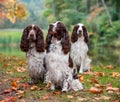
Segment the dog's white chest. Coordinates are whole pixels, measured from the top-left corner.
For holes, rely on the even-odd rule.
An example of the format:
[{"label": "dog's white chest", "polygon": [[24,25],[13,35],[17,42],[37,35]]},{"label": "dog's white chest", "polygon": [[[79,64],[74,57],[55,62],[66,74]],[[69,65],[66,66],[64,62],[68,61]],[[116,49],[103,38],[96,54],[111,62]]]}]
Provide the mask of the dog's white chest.
[{"label": "dog's white chest", "polygon": [[83,41],[85,40],[79,39],[74,43],[72,43],[71,48],[71,56],[73,60],[73,62],[76,62],[79,66],[79,64],[81,61],[81,57],[86,56],[86,55],[88,51],[88,47],[86,43]]}]

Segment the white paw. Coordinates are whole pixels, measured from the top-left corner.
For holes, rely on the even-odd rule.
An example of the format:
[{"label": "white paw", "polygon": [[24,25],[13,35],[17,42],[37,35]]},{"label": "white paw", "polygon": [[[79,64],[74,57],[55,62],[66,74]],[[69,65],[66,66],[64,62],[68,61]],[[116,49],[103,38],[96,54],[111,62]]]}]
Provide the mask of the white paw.
[{"label": "white paw", "polygon": [[52,84],[50,88],[51,90],[55,90],[55,86]]},{"label": "white paw", "polygon": [[62,92],[68,92],[68,90],[69,89],[66,88],[62,89]]},{"label": "white paw", "polygon": [[83,70],[80,70],[79,73],[83,73]]}]

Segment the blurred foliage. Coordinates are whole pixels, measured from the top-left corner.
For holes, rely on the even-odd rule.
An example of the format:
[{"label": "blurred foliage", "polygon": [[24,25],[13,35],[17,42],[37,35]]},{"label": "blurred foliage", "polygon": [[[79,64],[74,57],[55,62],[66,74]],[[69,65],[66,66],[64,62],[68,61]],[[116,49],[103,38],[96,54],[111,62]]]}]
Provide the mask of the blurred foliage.
[{"label": "blurred foliage", "polygon": [[2,19],[6,18],[5,17],[9,19],[11,23],[15,23],[17,19],[19,20],[20,19],[25,20],[27,15],[26,5],[25,7],[24,3],[20,2],[17,0],[0,0],[0,14],[1,12],[0,17]]},{"label": "blurred foliage", "polygon": [[25,6],[27,11],[27,15],[26,18],[27,16],[26,20],[21,20],[23,19],[18,20],[18,18],[14,24],[10,24],[12,23],[7,19],[2,20],[1,24],[2,23],[2,25],[0,27],[1,28],[6,28],[4,29],[9,28],[17,28],[21,29],[22,27],[22,29],[28,25],[29,24],[33,24],[31,23],[36,24],[37,24],[42,28],[46,29],[47,27],[47,21],[45,17],[42,16],[44,7],[43,0],[17,0],[21,3],[24,3]]},{"label": "blurred foliage", "polygon": [[[120,37],[120,0],[4,0],[0,0],[0,16],[2,24],[0,28],[22,28],[22,29],[29,24],[33,23],[37,24],[43,29],[48,29],[48,24],[57,20],[60,21],[64,22],[68,29],[70,34],[71,34],[73,27],[76,23],[84,23],[84,24],[88,29],[88,31],[90,35],[90,44],[92,47],[101,46],[112,46],[116,44],[116,40],[118,44],[119,43]],[[110,15],[110,17],[109,18],[105,8],[105,7],[102,1],[104,1],[108,11],[109,11]],[[7,13],[8,13],[6,16],[6,7],[8,7],[7,10],[8,8]],[[112,25],[111,27],[110,20],[112,21]],[[26,16],[27,18],[28,19],[24,20],[21,19],[25,19]],[[14,2],[12,3],[8,3],[8,1],[10,2]],[[11,24],[12,21],[15,24]],[[9,19],[4,19],[6,17]],[[10,6],[10,10],[9,8]],[[9,14],[8,12],[9,10]]]},{"label": "blurred foliage", "polygon": [[[103,3],[102,0],[45,0],[45,5],[46,9],[44,10],[44,14],[45,18],[47,15],[48,22],[59,20],[57,21],[63,21],[66,25],[71,33],[73,26],[73,25],[80,22],[86,24],[84,25],[88,28],[88,32],[90,33],[90,44],[92,47],[95,46],[112,46],[114,45],[114,41],[119,40],[120,30],[120,0],[104,0],[106,7],[110,14],[110,18],[109,18]],[[112,26],[111,26],[109,21],[110,19],[111,17],[112,22]]]}]

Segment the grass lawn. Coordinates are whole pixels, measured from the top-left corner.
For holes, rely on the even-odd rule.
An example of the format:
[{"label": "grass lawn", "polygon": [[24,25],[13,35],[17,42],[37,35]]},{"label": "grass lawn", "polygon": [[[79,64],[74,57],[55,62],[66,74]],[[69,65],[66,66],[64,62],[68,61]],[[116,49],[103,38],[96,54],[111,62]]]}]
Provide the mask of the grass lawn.
[{"label": "grass lawn", "polygon": [[27,73],[26,59],[23,57],[11,57],[0,54],[0,102],[98,102],[120,102],[120,67],[116,67],[109,65],[105,66],[101,64],[99,65],[101,66],[92,66],[91,72],[80,75],[79,76],[80,81],[83,83],[84,89],[80,91],[76,92],[71,91],[67,93],[61,93],[60,90],[51,91],[45,86],[47,85],[40,82],[39,84],[30,86],[27,83],[29,79],[28,72]]},{"label": "grass lawn", "polygon": [[[0,44],[10,45],[19,44],[20,42],[23,30],[15,29],[17,30],[13,29],[7,29],[9,30],[6,29],[4,30],[0,30]],[[44,39],[47,33],[47,30],[43,30],[44,35]]]}]

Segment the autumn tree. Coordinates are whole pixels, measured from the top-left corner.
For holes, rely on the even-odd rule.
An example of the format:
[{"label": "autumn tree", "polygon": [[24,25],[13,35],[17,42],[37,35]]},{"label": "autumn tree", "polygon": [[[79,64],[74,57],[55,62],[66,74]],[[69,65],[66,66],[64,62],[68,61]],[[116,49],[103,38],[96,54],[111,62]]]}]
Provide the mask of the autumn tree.
[{"label": "autumn tree", "polygon": [[11,23],[15,23],[16,21],[17,20],[21,20],[19,19],[25,20],[27,16],[27,13],[26,6],[24,5],[25,4],[17,0],[0,0],[0,20],[1,18],[0,22],[2,22],[5,18],[9,19]]}]

